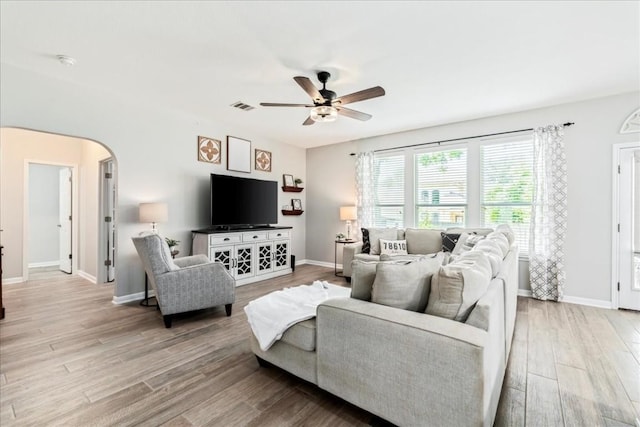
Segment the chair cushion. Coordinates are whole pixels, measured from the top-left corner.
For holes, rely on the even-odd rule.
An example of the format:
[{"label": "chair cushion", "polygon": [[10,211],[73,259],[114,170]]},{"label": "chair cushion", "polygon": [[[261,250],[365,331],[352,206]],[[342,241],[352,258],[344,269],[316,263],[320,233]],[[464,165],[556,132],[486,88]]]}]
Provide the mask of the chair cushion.
[{"label": "chair cushion", "polygon": [[419,229],[407,228],[405,231],[405,238],[407,242],[407,249],[409,254],[431,254],[439,252],[442,250],[442,243],[441,230],[431,229]]},{"label": "chair cushion", "polygon": [[431,257],[423,257],[416,261],[407,263],[389,262],[381,262],[377,264],[375,277],[371,294],[371,302],[407,310],[423,312],[426,307],[431,285],[431,277],[438,271],[445,254],[441,252]]},{"label": "chair cushion", "polygon": [[486,255],[480,251],[470,251],[462,254],[449,264],[441,267],[437,273],[433,275],[429,299],[425,313],[458,321],[465,322],[475,304],[487,291],[491,278],[491,267]]},{"label": "chair cushion", "polygon": [[312,318],[295,324],[286,330],[282,337],[280,340],[305,351],[315,351],[316,345],[316,319]]}]

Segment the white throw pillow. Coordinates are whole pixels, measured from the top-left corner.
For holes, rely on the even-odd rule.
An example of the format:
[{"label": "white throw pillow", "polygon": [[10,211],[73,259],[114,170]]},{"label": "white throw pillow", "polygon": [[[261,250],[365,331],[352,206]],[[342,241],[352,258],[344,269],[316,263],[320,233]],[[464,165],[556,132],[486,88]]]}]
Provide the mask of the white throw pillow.
[{"label": "white throw pillow", "polygon": [[407,255],[407,247],[406,240],[392,240],[380,239],[380,255]]},{"label": "white throw pillow", "polygon": [[509,245],[512,245],[515,241],[515,234],[509,224],[502,224],[497,226],[495,231],[504,234],[507,238],[509,242]]},{"label": "white throw pillow", "polygon": [[502,256],[503,258],[507,255],[510,246],[508,238],[502,233],[498,232],[493,232],[488,235],[487,234],[487,239],[495,241],[499,246],[502,252]]},{"label": "white throw pillow", "polygon": [[371,302],[402,309],[423,312],[426,307],[429,296],[432,276],[437,272],[445,255],[441,252],[431,257],[425,257],[413,262],[405,264],[397,263],[378,263],[371,295]]},{"label": "white throw pillow", "polygon": [[471,252],[479,251],[484,252],[487,256],[490,263],[492,275],[490,276],[493,278],[497,276],[500,270],[501,265],[503,260],[502,251],[499,246],[499,244],[495,241],[487,238],[475,245]]},{"label": "white throw pillow", "polygon": [[487,257],[482,251],[472,251],[464,253],[457,257],[455,261],[445,266],[441,267],[437,273],[433,275],[427,308],[425,313],[458,321],[465,322],[477,301],[487,292],[491,279],[491,267]]},{"label": "white throw pillow", "polygon": [[398,232],[396,228],[369,228],[370,255],[380,255],[380,239],[391,240],[396,240],[397,238]]}]

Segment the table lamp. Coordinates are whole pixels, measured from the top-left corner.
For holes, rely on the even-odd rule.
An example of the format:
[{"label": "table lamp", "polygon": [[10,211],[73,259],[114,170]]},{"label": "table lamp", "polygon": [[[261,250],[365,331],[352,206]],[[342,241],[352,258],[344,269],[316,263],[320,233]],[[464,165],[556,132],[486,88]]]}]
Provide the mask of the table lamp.
[{"label": "table lamp", "polygon": [[357,214],[355,206],[344,206],[340,208],[340,220],[346,221],[347,235],[347,240],[351,240],[351,235],[350,237],[351,229],[351,221],[357,219]]},{"label": "table lamp", "polygon": [[152,232],[158,234],[156,223],[161,222],[166,222],[168,219],[168,208],[166,203],[141,203],[139,206],[139,221],[146,223],[151,223],[152,227]]}]

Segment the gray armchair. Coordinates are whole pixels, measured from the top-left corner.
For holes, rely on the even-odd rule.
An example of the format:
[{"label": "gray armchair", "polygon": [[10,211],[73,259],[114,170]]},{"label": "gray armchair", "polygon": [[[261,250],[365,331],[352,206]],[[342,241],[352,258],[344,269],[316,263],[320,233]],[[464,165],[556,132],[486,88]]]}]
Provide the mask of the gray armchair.
[{"label": "gray armchair", "polygon": [[232,305],[235,301],[235,281],[220,262],[212,262],[204,255],[190,256],[176,259],[172,259],[169,247],[162,237],[157,234],[147,234],[131,238],[132,239],[147,274],[149,283],[155,293],[159,308],[163,316],[165,326],[170,329],[173,314],[180,313],[212,307],[224,304],[227,316],[231,315]]}]

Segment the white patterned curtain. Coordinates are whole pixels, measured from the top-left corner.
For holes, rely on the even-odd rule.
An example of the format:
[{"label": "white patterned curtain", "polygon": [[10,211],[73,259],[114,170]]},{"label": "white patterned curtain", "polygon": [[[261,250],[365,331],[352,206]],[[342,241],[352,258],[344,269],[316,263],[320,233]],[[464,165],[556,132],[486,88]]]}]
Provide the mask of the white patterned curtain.
[{"label": "white patterned curtain", "polygon": [[357,215],[359,227],[370,227],[373,225],[374,215],[374,152],[357,153],[356,160],[356,181],[357,203]]},{"label": "white patterned curtain", "polygon": [[567,178],[566,157],[563,136],[563,125],[535,129],[534,134],[534,153],[533,180],[534,186],[530,228],[529,259],[530,281],[533,297],[537,299],[558,301],[562,299],[565,282],[564,243],[566,233],[567,211]]}]

